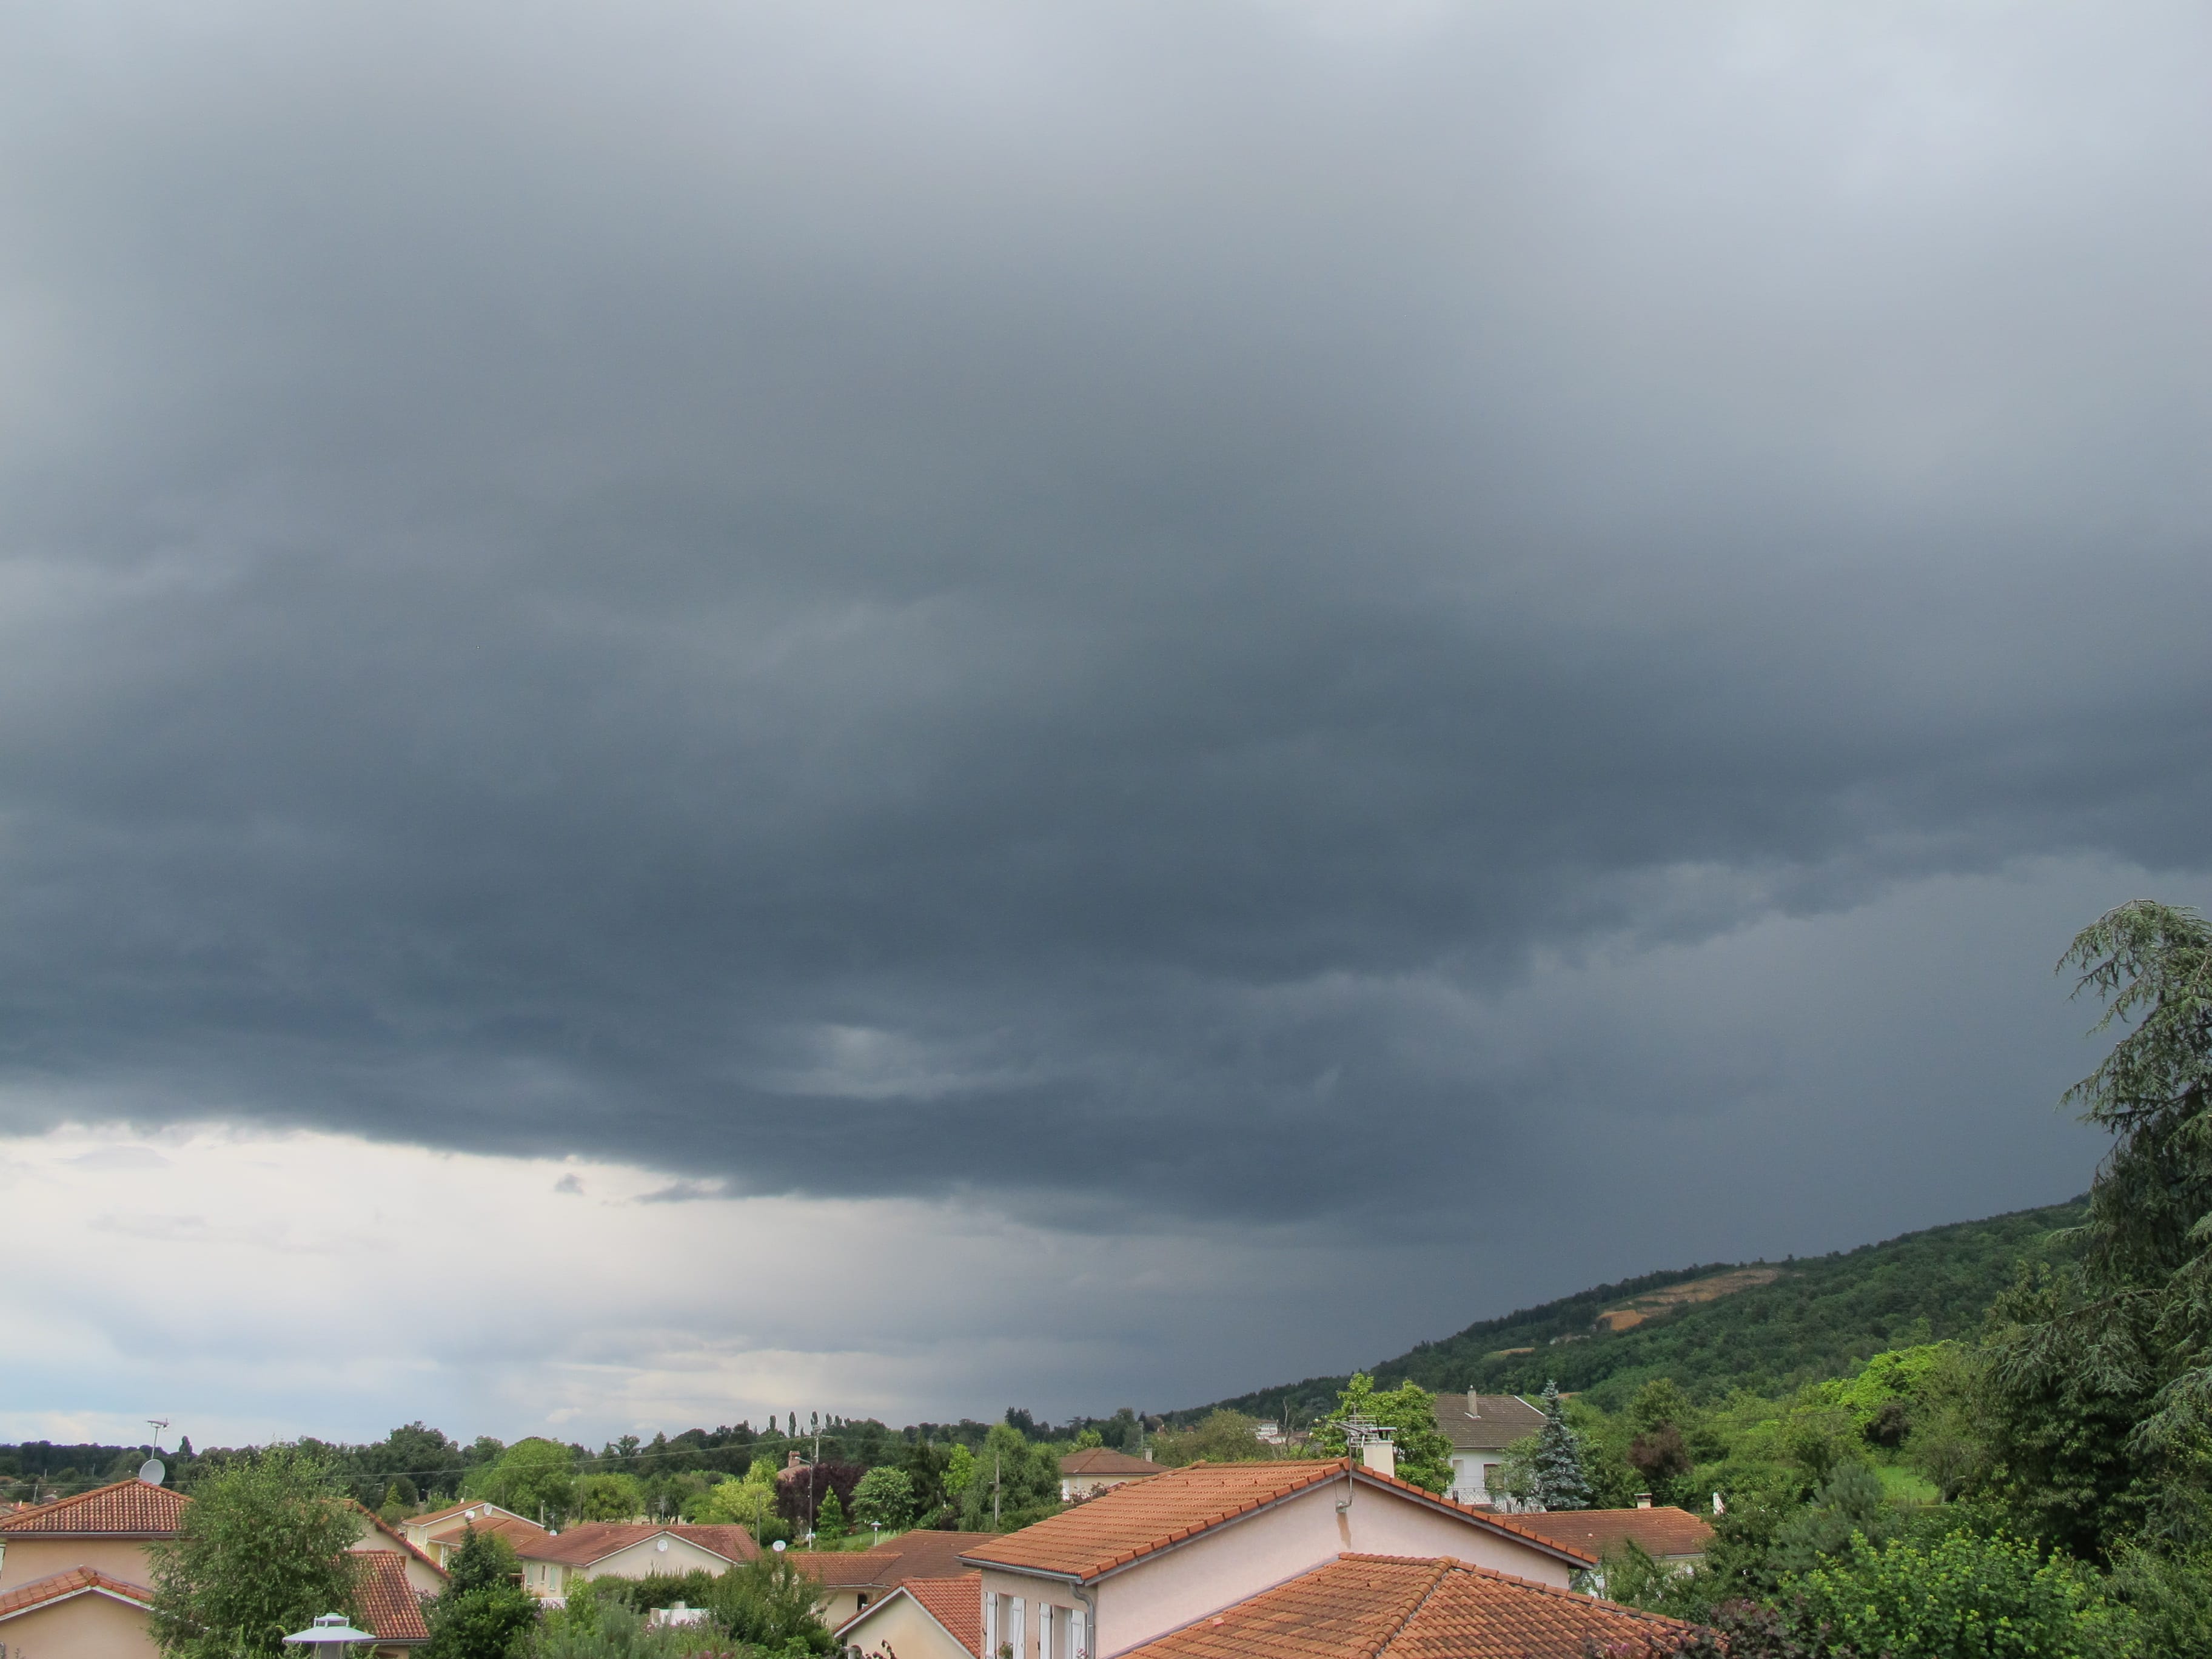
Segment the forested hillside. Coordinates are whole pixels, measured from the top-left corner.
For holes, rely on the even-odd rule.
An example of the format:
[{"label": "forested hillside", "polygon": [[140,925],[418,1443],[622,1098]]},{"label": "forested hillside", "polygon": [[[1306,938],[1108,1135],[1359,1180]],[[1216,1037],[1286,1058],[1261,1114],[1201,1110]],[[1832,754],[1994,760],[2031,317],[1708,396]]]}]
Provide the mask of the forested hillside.
[{"label": "forested hillside", "polygon": [[[1370,1368],[1381,1387],[1411,1379],[1431,1389],[1533,1392],[1555,1378],[1563,1390],[1586,1392],[1595,1403],[1615,1409],[1644,1381],[1665,1375],[1698,1397],[1715,1398],[1739,1386],[1770,1395],[1806,1381],[1842,1375],[1878,1351],[1974,1333],[1984,1310],[2026,1260],[2048,1254],[2050,1234],[2081,1219],[2084,1200],[1929,1229],[1848,1251],[1778,1263],[1711,1264],[1641,1276],[1480,1322]],[[1251,1393],[1218,1404],[1255,1416],[1305,1420],[1333,1406],[1349,1374]],[[1668,1310],[1667,1293],[1727,1273],[1755,1281],[1754,1267],[1777,1271],[1773,1279]],[[1632,1308],[1645,1316],[1630,1328],[1604,1330],[1600,1316]],[[1173,1414],[1181,1421],[1201,1417],[1212,1406]]]}]

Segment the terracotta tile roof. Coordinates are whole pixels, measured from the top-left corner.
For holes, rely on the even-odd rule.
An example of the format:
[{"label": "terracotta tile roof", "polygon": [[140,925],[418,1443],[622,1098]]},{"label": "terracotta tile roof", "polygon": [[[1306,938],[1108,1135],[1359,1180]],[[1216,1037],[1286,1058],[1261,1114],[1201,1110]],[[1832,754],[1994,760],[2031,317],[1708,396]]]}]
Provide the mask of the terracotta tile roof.
[{"label": "terracotta tile roof", "polygon": [[478,1511],[476,1519],[483,1520],[494,1516],[507,1516],[526,1522],[526,1518],[480,1498],[461,1501],[440,1510],[409,1517],[403,1524],[414,1527],[431,1528],[450,1522],[457,1522],[468,1516],[471,1511]]},{"label": "terracotta tile roof", "polygon": [[1514,1395],[1475,1395],[1475,1412],[1470,1416],[1468,1395],[1440,1394],[1434,1398],[1436,1423],[1457,1450],[1497,1450],[1539,1431],[1546,1419],[1542,1410]]},{"label": "terracotta tile roof", "polygon": [[743,1526],[603,1522],[585,1522],[558,1534],[542,1534],[526,1547],[518,1544],[518,1554],[526,1559],[568,1565],[585,1566],[645,1540],[666,1535],[681,1538],[735,1563],[751,1559],[759,1554],[758,1546]]},{"label": "terracotta tile roof", "polygon": [[[1112,1488],[1076,1508],[963,1553],[968,1564],[1024,1569],[1089,1580],[1221,1524],[1224,1524],[1346,1473],[1346,1461],[1196,1464]],[[1584,1566],[1595,1565],[1595,1553],[1526,1531],[1509,1518],[1462,1505],[1393,1477],[1355,1467],[1352,1477],[1364,1486],[1387,1487],[1492,1532],[1516,1538],[1553,1556]]]},{"label": "terracotta tile roof", "polygon": [[1650,1508],[1553,1511],[1514,1515],[1509,1518],[1520,1528],[1599,1555],[1630,1539],[1655,1558],[1703,1554],[1715,1533],[1711,1525],[1692,1513],[1676,1506]]},{"label": "terracotta tile roof", "polygon": [[1109,1449],[1092,1448],[1066,1455],[1060,1459],[1060,1471],[1063,1476],[1091,1475],[1140,1478],[1166,1472],[1166,1466]]},{"label": "terracotta tile roof", "polygon": [[167,1536],[175,1534],[182,1512],[190,1499],[179,1492],[140,1481],[133,1478],[25,1510],[0,1520],[0,1537],[30,1534],[69,1535]]},{"label": "terracotta tile roof", "polygon": [[377,1550],[354,1553],[352,1559],[357,1563],[356,1592],[362,1616],[380,1641],[398,1644],[426,1643],[430,1638],[420,1598],[406,1579],[404,1558],[396,1551]]},{"label": "terracotta tile roof", "polygon": [[402,1552],[442,1577],[447,1577],[446,1570],[425,1552],[408,1541],[399,1531],[382,1520],[377,1514],[356,1502],[354,1505],[368,1523],[363,1537],[380,1533],[383,1540],[373,1547],[380,1550],[387,1549]]},{"label": "terracotta tile roof", "polygon": [[896,1569],[896,1553],[886,1547],[860,1552],[811,1551],[790,1553],[787,1557],[798,1570],[829,1589],[872,1588],[888,1583],[886,1575]]},{"label": "terracotta tile roof", "polygon": [[798,1567],[829,1588],[891,1588],[914,1578],[955,1577],[963,1571],[960,1557],[968,1551],[996,1540],[1000,1534],[920,1529],[900,1534],[896,1540],[865,1552],[795,1552],[789,1557]]},{"label": "terracotta tile roof", "polygon": [[4,1620],[70,1596],[94,1592],[103,1592],[143,1607],[150,1607],[153,1593],[145,1588],[88,1567],[77,1567],[27,1583],[0,1597],[0,1620]]},{"label": "terracotta tile roof", "polygon": [[431,1541],[447,1549],[459,1549],[469,1528],[499,1536],[522,1554],[529,1554],[533,1547],[555,1535],[548,1530],[503,1511],[495,1510],[488,1520],[465,1523],[461,1528],[441,1531]]},{"label": "terracotta tile roof", "polygon": [[982,1649],[981,1573],[971,1572],[956,1577],[910,1579],[900,1587],[972,1654],[981,1656]]},{"label": "terracotta tile roof", "polygon": [[1446,1559],[1347,1555],[1132,1650],[1126,1659],[1582,1659],[1589,1639],[1602,1643],[1684,1637],[1695,1628],[1668,1619]]}]

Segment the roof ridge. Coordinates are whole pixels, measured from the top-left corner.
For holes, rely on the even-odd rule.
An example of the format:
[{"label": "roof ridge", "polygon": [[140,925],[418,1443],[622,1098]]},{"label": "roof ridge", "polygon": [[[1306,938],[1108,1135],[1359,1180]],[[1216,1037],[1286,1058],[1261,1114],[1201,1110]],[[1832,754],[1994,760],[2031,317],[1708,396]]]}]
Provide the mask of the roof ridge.
[{"label": "roof ridge", "polygon": [[89,1565],[81,1565],[32,1580],[0,1596],[0,1619],[12,1617],[64,1597],[90,1590],[103,1590],[149,1607],[154,1598],[151,1589]]},{"label": "roof ridge", "polygon": [[[1428,1585],[1419,1598],[1398,1620],[1395,1627],[1366,1655],[1366,1659],[1380,1659],[1402,1636],[1424,1608],[1433,1600],[1441,1586],[1448,1580],[1453,1562],[1448,1558],[1432,1558],[1431,1563],[1432,1570]],[[1340,1555],[1339,1560],[1348,1559]]]},{"label": "roof ridge", "polygon": [[[185,1493],[137,1480],[135,1475],[10,1514],[0,1520],[0,1534],[93,1535],[136,1537],[167,1536],[175,1533],[177,1518],[191,1501]],[[117,1512],[102,1517],[105,1523],[75,1527],[70,1522],[86,1514],[99,1516],[103,1504],[115,1504]],[[118,1524],[118,1518],[140,1524]]]},{"label": "roof ridge", "polygon": [[349,1499],[357,1510],[367,1517],[373,1526],[395,1542],[400,1551],[432,1569],[442,1577],[450,1577],[447,1571],[422,1549],[407,1540],[404,1535],[375,1512],[356,1500]]}]

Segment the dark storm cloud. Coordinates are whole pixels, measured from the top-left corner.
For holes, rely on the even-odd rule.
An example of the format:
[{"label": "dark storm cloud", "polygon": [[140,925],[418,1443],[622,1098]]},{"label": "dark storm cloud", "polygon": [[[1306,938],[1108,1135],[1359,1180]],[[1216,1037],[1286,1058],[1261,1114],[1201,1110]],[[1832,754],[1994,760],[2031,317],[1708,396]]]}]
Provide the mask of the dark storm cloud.
[{"label": "dark storm cloud", "polygon": [[[1559,952],[1690,945],[1766,916],[1837,915],[1905,883],[2051,855],[2196,870],[2205,863],[2207,210],[2201,14],[1514,8],[1413,13],[1179,4],[1147,9],[714,8],[100,11],[18,15],[0,58],[0,345],[9,366],[0,685],[1,1030],[31,1119],[100,1099],[143,1116],[242,1113],[473,1148],[595,1151],[705,1175],[666,1188],[1046,1193],[1070,1224],[1115,1225],[1123,1204],[1273,1215],[1383,1201],[1397,1177],[1332,1151],[1349,1124],[1504,1170],[1534,1156],[1530,1109],[1566,1085],[1481,1046],[1442,1066],[1425,996],[1504,997]],[[1667,1034],[1600,1032],[1565,998],[1542,1029],[1607,1077],[1649,1073],[1648,1118],[1693,1115],[1723,1078],[1667,1066]]]}]

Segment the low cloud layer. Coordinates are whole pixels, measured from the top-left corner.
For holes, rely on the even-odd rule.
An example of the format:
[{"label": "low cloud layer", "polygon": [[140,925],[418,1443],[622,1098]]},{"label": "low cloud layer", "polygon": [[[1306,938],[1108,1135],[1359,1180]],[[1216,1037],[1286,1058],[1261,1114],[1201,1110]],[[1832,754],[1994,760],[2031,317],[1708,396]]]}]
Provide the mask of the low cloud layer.
[{"label": "low cloud layer", "polygon": [[[942,1206],[1096,1240],[1291,1229],[1334,1250],[1483,1249],[1493,1305],[1669,1260],[1818,1246],[2079,1189],[2095,1148],[2045,1109],[2087,1060],[2046,969],[2072,928],[2145,883],[2182,901],[2203,891],[2206,777],[2208,127],[2199,10],[1359,6],[1181,3],[1139,8],[842,7],[441,8],[49,9],[0,30],[0,1124],[242,1122],[506,1158],[576,1157],[638,1169],[664,1221],[750,1198]],[[1386,1292],[1328,1368],[1495,1310]],[[1582,1237],[1564,1255],[1516,1245],[1516,1230],[1567,1220]]]}]

